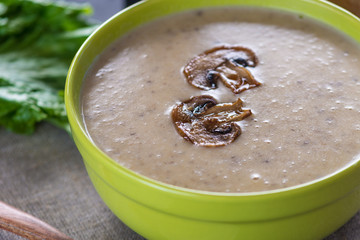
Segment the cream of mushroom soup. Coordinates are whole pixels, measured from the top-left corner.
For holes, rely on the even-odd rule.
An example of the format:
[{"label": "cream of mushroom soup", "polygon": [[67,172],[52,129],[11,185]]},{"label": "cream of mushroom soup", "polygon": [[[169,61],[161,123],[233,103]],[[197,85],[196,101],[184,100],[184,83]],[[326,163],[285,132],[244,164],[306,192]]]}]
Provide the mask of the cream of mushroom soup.
[{"label": "cream of mushroom soup", "polygon": [[[85,78],[81,101],[85,126],[94,143],[113,159],[125,167],[153,179],[170,184],[193,189],[222,192],[250,192],[277,189],[297,185],[321,178],[337,171],[359,158],[360,146],[360,50],[358,45],[339,32],[304,16],[265,9],[232,7],[191,11],[162,18],[139,27],[122,37],[99,56]],[[233,141],[216,147],[206,147],[186,140],[177,130],[171,115],[174,108],[202,96],[211,99],[215,104],[237,104],[239,112],[250,109],[241,121],[232,121],[231,126],[241,130]],[[185,78],[184,69],[191,60],[208,50],[221,46],[240,46],[255,52],[257,59],[256,67],[246,68],[258,84],[245,91],[232,91],[225,81],[217,81],[216,87],[211,81],[208,87],[198,87]],[[210,130],[229,133],[229,129],[216,127]],[[214,66],[218,74],[228,71]]]}]

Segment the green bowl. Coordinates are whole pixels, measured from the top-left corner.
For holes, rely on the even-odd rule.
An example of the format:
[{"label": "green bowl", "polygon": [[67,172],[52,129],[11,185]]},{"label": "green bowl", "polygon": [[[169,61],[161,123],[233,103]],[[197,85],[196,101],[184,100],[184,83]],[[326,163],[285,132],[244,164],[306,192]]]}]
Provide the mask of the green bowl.
[{"label": "green bowl", "polygon": [[360,209],[360,161],[355,162],[343,169],[327,177],[301,185],[284,189],[251,193],[222,193],[199,191],[172,186],[156,181],[135,173],[119,165],[95,146],[87,134],[82,120],[80,103],[80,92],[84,76],[96,57],[115,40],[130,30],[141,24],[162,16],[185,10],[211,6],[240,5],[280,9],[311,17],[328,24],[342,31],[360,43],[360,20],[345,10],[324,1],[311,0],[169,0],[147,0],[120,12],[106,22],[87,39],[75,57],[69,71],[65,92],[66,107],[75,142],[82,156],[89,175],[97,191],[107,205],[124,223],[147,239],[196,240],[243,239],[290,240],[320,239],[330,234],[345,223]]}]

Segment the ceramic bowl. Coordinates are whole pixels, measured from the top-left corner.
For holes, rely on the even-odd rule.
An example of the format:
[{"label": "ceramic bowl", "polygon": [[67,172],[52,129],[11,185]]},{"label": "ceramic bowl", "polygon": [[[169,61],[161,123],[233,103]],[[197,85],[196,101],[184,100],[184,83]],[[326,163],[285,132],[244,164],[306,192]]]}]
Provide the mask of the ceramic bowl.
[{"label": "ceramic bowl", "polygon": [[82,82],[87,71],[96,57],[116,39],[137,26],[162,16],[190,9],[226,5],[262,7],[294,12],[316,19],[342,31],[360,44],[360,20],[346,11],[324,1],[311,0],[184,0],[147,0],[120,12],[100,26],[85,42],[75,57],[69,71],[65,93],[66,107],[73,137],[78,148],[83,157],[87,171],[98,193],[113,213],[132,229],[148,239],[195,240],[243,239],[290,240],[320,239],[330,234],[345,223],[360,209],[360,162],[356,161],[345,168],[327,177],[298,186],[278,190],[248,193],[220,193],[199,191],[177,187],[162,183],[137,174],[119,165],[104,153],[90,140],[83,123],[79,101]]}]

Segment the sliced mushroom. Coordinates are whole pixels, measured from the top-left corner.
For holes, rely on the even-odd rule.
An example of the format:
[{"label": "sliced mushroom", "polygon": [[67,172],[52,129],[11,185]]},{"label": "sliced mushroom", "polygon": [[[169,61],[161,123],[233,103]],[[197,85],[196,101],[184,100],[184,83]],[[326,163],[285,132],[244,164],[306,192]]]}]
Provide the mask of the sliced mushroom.
[{"label": "sliced mushroom", "polygon": [[215,89],[217,88],[219,79],[229,88],[235,93],[239,93],[247,89],[262,85],[257,81],[256,81],[250,72],[245,67],[255,67],[258,62],[257,58],[254,52],[247,48],[239,46],[219,46],[206,51],[190,60],[188,64],[184,67],[183,72],[188,82],[192,85],[200,89],[206,90]]},{"label": "sliced mushroom", "polygon": [[242,67],[238,65],[233,61],[225,61],[223,64],[216,68],[216,70],[219,74],[220,78],[226,87],[230,88],[235,94],[237,94],[248,89],[261,85],[262,84],[257,81],[256,81],[250,72],[244,67]]},{"label": "sliced mushroom", "polygon": [[247,117],[251,115],[251,111],[247,109],[242,109],[243,103],[243,101],[239,98],[233,103],[221,103],[214,105],[214,106],[203,111],[202,116],[209,116],[213,119],[217,119],[217,121],[222,122],[229,122],[240,121]]},{"label": "sliced mushroom", "polygon": [[232,142],[241,134],[241,127],[234,122],[239,121],[251,115],[251,110],[242,110],[242,101],[239,99],[233,103],[226,103],[220,104],[211,96],[204,95],[190,98],[190,99],[175,106],[172,111],[172,120],[179,134],[186,140],[191,142],[196,145],[210,147],[224,146]]}]

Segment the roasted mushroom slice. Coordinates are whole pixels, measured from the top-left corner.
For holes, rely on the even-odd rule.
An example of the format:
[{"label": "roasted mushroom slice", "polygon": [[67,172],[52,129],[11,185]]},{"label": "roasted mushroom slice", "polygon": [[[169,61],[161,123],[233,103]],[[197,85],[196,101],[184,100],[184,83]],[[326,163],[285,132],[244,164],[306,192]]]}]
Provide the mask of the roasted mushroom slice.
[{"label": "roasted mushroom slice", "polygon": [[256,81],[250,72],[244,67],[238,65],[233,61],[229,61],[227,60],[221,65],[216,68],[216,73],[217,71],[220,77],[220,78],[226,87],[230,88],[235,94],[239,93],[248,89],[261,85],[258,81]]},{"label": "roasted mushroom slice", "polygon": [[249,110],[242,109],[242,101],[239,99],[233,103],[226,103],[218,104],[216,100],[210,96],[204,95],[190,98],[190,99],[175,106],[172,111],[172,119],[176,129],[181,136],[186,140],[191,142],[196,145],[210,147],[224,146],[234,141],[241,133],[240,126],[235,123],[251,115],[251,111]]},{"label": "roasted mushroom slice", "polygon": [[183,103],[186,104],[186,108],[183,109],[183,112],[185,109],[185,113],[190,116],[193,117],[197,117],[202,115],[202,113],[203,113],[210,108],[211,108],[217,104],[217,101],[211,96],[205,95],[201,95],[203,96],[196,96],[191,98],[185,102]]},{"label": "roasted mushroom slice", "polygon": [[184,67],[183,72],[188,82],[192,85],[200,89],[206,90],[215,89],[217,88],[219,79],[235,93],[239,93],[247,89],[261,85],[258,81],[256,81],[250,72],[245,67],[255,67],[258,62],[257,58],[254,52],[247,48],[239,46],[219,46],[206,51],[190,60],[188,64]]}]

